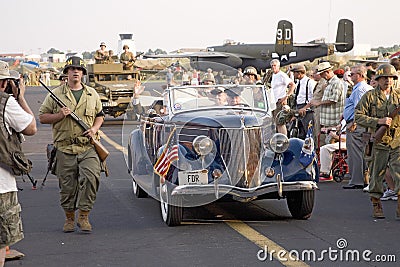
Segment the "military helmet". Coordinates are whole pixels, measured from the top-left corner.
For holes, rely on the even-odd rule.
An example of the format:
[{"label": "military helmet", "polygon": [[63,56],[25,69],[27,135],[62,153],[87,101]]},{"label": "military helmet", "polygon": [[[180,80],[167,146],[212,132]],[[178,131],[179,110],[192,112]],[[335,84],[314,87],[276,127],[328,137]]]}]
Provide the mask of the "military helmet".
[{"label": "military helmet", "polygon": [[381,77],[392,77],[397,80],[398,78],[396,70],[394,66],[390,64],[382,64],[377,68],[376,72],[375,77],[376,80],[380,78]]},{"label": "military helmet", "polygon": [[64,74],[68,74],[67,73],[69,67],[74,67],[82,69],[84,75],[88,74],[87,73],[87,71],[85,67],[83,59],[79,58],[81,57],[74,56],[67,59],[66,64],[64,67],[63,72]]},{"label": "military helmet", "polygon": [[253,66],[250,66],[246,67],[243,73],[243,75],[253,75],[257,76],[257,72],[256,68],[253,67]]}]

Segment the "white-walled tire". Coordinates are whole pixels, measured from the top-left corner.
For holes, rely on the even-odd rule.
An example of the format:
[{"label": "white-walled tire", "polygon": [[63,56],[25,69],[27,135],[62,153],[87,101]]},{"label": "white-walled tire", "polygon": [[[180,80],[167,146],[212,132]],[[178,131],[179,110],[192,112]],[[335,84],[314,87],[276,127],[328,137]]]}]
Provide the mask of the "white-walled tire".
[{"label": "white-walled tire", "polygon": [[132,180],[132,184],[133,190],[134,195],[138,198],[146,198],[148,195],[136,182],[133,178]]},{"label": "white-walled tire", "polygon": [[182,199],[178,196],[171,196],[166,184],[160,184],[160,199],[161,215],[164,222],[169,226],[176,226],[180,225],[183,217],[183,210],[181,200]]}]

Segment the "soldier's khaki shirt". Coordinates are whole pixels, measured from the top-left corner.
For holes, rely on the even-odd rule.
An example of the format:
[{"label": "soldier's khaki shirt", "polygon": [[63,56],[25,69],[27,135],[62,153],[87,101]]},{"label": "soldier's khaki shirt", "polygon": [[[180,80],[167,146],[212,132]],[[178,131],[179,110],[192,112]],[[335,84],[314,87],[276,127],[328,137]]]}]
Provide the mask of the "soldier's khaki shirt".
[{"label": "soldier's khaki shirt", "polygon": [[[100,98],[95,89],[82,84],[84,90],[78,104],[69,87],[65,84],[52,90],[53,93],[90,127],[93,125],[97,114],[99,114],[102,110],[102,106]],[[53,138],[55,146],[62,152],[72,154],[80,154],[92,147],[87,137],[81,136],[84,131],[75,121],[71,116],[67,116],[62,120],[52,125],[53,131]],[[39,110],[39,115],[49,113],[54,114],[59,112],[60,108],[55,101],[51,97],[49,93],[45,99]],[[100,137],[96,136],[97,140]]]},{"label": "soldier's khaki shirt", "polygon": [[130,68],[133,67],[134,61],[133,63],[134,57],[134,56],[132,52],[128,51],[129,52],[123,52],[120,56],[120,60],[124,65],[126,68]]},{"label": "soldier's khaki shirt", "polygon": [[[385,95],[378,86],[372,90],[366,92],[361,99],[357,105],[355,109],[355,119],[356,123],[365,128],[370,128],[374,132],[379,128],[378,122],[379,118],[388,117],[391,112],[400,104],[400,89],[392,89],[389,96],[388,100]],[[395,148],[400,146],[400,116],[396,115],[392,121],[391,126],[387,130],[385,134],[382,139],[382,143],[378,144],[379,146]]]},{"label": "soldier's khaki shirt", "polygon": [[102,51],[100,48],[98,51],[97,49],[94,55],[95,60],[96,64],[102,64],[106,63],[106,61],[109,56],[109,52],[107,51]]}]

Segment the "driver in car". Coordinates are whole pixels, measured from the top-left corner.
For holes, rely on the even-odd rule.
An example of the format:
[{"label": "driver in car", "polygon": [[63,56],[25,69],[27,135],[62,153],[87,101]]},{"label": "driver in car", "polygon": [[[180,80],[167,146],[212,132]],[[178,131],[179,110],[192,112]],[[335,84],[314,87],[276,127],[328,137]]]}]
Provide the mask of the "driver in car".
[{"label": "driver in car", "polygon": [[225,93],[223,88],[216,88],[210,91],[211,95],[213,95],[215,97],[214,100],[218,106],[223,106],[228,105],[227,96],[227,94]]},{"label": "driver in car", "polygon": [[242,89],[238,88],[231,88],[226,90],[225,89],[226,96],[227,94],[227,99],[228,105],[232,106],[237,105],[242,103],[242,100],[240,96]]}]

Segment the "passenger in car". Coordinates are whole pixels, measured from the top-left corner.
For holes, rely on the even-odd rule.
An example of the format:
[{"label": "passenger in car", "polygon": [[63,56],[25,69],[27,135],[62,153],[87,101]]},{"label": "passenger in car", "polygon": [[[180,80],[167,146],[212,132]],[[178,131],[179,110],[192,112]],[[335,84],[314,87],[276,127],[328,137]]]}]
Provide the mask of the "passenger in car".
[{"label": "passenger in car", "polygon": [[211,95],[215,96],[215,100],[217,104],[217,105],[222,106],[228,105],[227,98],[227,94],[223,91],[225,90],[218,88],[216,88],[210,91]]}]

